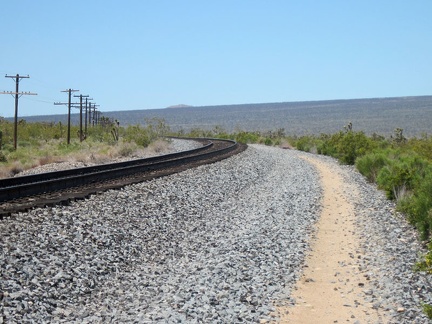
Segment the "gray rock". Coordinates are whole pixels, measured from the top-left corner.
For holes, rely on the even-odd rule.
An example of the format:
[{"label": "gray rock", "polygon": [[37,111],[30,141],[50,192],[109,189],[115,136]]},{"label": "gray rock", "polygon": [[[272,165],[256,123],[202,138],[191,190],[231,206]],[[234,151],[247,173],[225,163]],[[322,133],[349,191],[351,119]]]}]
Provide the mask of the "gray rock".
[{"label": "gray rock", "polygon": [[[299,276],[314,224],[320,214],[321,190],[316,169],[299,158],[306,153],[253,145],[247,151],[229,159],[167,177],[92,196],[88,199],[75,202],[68,206],[36,209],[4,219],[0,224],[0,265],[2,269],[3,313],[5,322],[46,322],[53,321],[76,322],[186,322],[190,323],[209,322],[222,323],[272,321],[273,304],[292,304],[290,292]],[[420,302],[431,302],[431,286],[428,276],[411,272],[418,253],[422,251],[414,230],[399,215],[395,216],[394,206],[379,192],[350,167],[340,166],[332,159],[320,156],[343,174],[347,182],[361,193],[355,204],[357,219],[357,232],[362,238],[362,258],[353,258],[372,287],[364,295],[375,306],[388,311],[395,323],[423,323],[427,320],[421,310]],[[407,311],[397,312],[398,307],[404,307]]]}]

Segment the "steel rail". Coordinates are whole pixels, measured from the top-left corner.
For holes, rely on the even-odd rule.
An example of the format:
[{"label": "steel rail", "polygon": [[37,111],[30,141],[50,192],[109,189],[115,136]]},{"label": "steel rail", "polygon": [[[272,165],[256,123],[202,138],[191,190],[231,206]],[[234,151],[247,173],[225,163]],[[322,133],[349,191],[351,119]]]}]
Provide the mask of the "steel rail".
[{"label": "steel rail", "polygon": [[110,163],[86,167],[49,172],[31,175],[0,179],[0,203],[2,200],[2,191],[6,191],[11,187],[50,180],[58,178],[66,178],[75,176],[78,174],[87,174],[126,167],[134,165],[140,165],[144,163],[155,163],[169,159],[173,159],[207,150],[213,146],[213,142],[208,140],[204,141],[203,139],[193,139],[203,142],[204,146],[194,149],[147,158],[137,159],[121,162]]},{"label": "steel rail", "polygon": [[[0,203],[11,202],[26,197],[64,190],[70,188],[86,186],[124,177],[128,177],[138,174],[151,172],[188,164],[212,158],[223,155],[238,149],[238,145],[235,141],[215,139],[197,139],[195,138],[191,140],[196,140],[206,143],[201,147],[196,149],[149,158],[109,164],[66,170],[0,180]],[[215,148],[214,142],[224,143],[224,148]]]}]

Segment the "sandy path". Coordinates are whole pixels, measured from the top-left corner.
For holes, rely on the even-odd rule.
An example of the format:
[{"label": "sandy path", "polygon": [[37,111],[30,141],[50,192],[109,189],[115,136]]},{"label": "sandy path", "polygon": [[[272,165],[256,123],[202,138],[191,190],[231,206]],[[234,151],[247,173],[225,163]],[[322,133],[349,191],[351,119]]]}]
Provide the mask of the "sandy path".
[{"label": "sandy path", "polygon": [[331,167],[321,160],[310,156],[304,159],[313,165],[319,170],[324,193],[322,214],[316,226],[316,233],[311,244],[311,251],[306,260],[306,264],[303,273],[292,294],[296,301],[294,306],[286,308],[278,308],[282,323],[386,323],[385,318],[368,303],[364,302],[362,290],[367,289],[368,282],[362,273],[358,269],[356,259],[362,258],[359,242],[355,232],[353,205],[349,202],[356,197],[357,193],[354,188],[343,182],[342,176],[337,173],[337,168]]}]

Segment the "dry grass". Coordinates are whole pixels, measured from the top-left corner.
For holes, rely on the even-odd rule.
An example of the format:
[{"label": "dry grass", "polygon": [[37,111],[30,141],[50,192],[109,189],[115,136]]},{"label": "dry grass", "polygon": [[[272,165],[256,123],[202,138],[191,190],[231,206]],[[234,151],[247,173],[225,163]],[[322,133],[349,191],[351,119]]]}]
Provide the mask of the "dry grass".
[{"label": "dry grass", "polygon": [[80,144],[79,150],[65,153],[60,152],[52,149],[59,144],[54,141],[41,145],[39,150],[45,152],[51,152],[52,154],[46,153],[42,156],[36,156],[29,152],[26,162],[12,161],[6,164],[0,165],[0,178],[4,178],[11,177],[23,171],[48,164],[66,162],[73,163],[80,162],[85,165],[102,164],[108,163],[115,160],[122,159],[144,157],[161,154],[168,151],[169,147],[169,143],[164,140],[158,140],[149,145],[147,148],[143,148],[134,143],[124,142],[120,141],[115,145],[109,145],[97,142],[85,142]]},{"label": "dry grass", "polygon": [[49,164],[60,162],[61,162],[61,159],[59,157],[55,156],[45,156],[40,158],[39,158],[36,166],[40,166],[44,165]]},{"label": "dry grass", "polygon": [[161,139],[157,140],[148,146],[148,151],[156,153],[162,153],[167,151],[169,147],[169,143],[165,140],[159,140]]},{"label": "dry grass", "polygon": [[9,169],[4,167],[0,167],[0,179],[11,177],[11,173]]},{"label": "dry grass", "polygon": [[282,139],[280,144],[279,147],[285,149],[293,149],[293,147],[286,139]]},{"label": "dry grass", "polygon": [[403,185],[399,187],[393,187],[393,190],[392,190],[396,201],[398,202],[402,199],[404,199],[404,198],[412,195],[412,193],[407,189],[405,185]]},{"label": "dry grass", "polygon": [[9,168],[9,172],[10,176],[13,176],[21,172],[27,168],[20,163],[22,162],[16,161],[18,162],[14,162]]}]

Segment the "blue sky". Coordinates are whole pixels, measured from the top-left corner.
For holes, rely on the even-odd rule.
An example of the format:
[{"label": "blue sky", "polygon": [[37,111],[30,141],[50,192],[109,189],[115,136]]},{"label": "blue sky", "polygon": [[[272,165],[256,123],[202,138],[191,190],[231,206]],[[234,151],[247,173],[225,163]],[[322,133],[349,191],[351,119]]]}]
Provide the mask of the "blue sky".
[{"label": "blue sky", "polygon": [[[273,102],[425,95],[432,93],[432,0],[402,1],[395,0],[353,1],[226,0],[210,1],[167,0],[115,1],[103,0],[47,1],[22,0],[2,2],[0,17],[1,36],[0,65],[0,91],[11,91],[15,89],[14,82],[3,75],[29,75],[31,79],[22,79],[19,90],[37,92],[39,96],[22,96],[19,102],[19,116],[67,113],[66,107],[52,105],[56,101],[67,101],[67,94],[60,91],[70,88],[77,89],[84,95],[90,95],[103,111],[161,108],[177,104],[187,104],[195,106]],[[12,116],[14,112],[14,101],[11,95],[0,95],[0,116]]]}]

